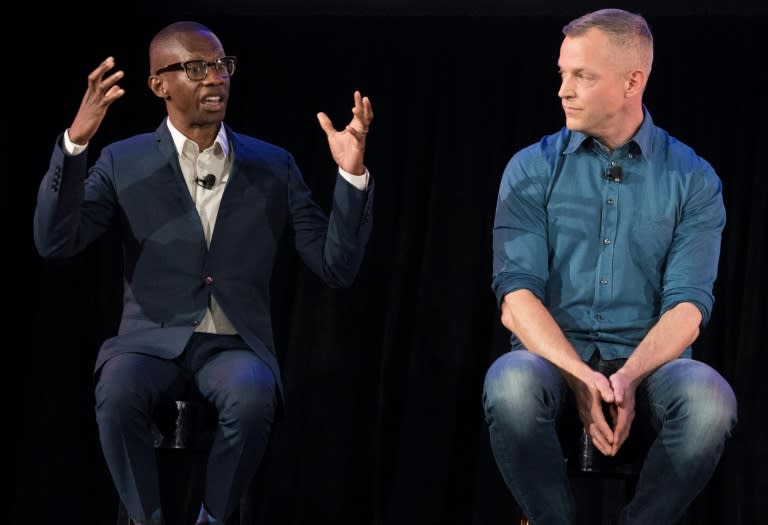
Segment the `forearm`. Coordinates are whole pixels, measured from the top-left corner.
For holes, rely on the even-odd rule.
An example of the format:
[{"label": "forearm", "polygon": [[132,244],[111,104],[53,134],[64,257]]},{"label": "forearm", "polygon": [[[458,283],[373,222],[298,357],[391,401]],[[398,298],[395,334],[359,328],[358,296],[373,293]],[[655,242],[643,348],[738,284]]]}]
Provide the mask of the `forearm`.
[{"label": "forearm", "polygon": [[637,347],[619,372],[625,375],[632,383],[636,385],[649,374],[660,366],[680,356],[685,349],[693,343],[699,334],[702,317],[698,308],[689,302],[681,302],[663,314],[655,325],[647,334]]},{"label": "forearm", "polygon": [[590,368],[582,360],[565,336],[555,320],[547,309],[535,295],[526,289],[519,289],[505,295],[501,305],[502,313],[502,322],[505,327],[517,336],[528,350],[548,360],[568,375],[573,377],[582,378],[591,372]]}]

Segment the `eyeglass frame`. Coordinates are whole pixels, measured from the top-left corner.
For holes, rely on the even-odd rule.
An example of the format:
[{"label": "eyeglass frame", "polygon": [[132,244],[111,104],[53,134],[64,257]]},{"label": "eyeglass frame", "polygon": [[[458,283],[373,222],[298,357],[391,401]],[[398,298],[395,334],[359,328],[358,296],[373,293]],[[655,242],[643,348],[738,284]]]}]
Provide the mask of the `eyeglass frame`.
[{"label": "eyeglass frame", "polygon": [[[192,81],[198,81],[203,80],[207,77],[210,67],[213,65],[217,73],[221,78],[230,78],[236,70],[237,60],[236,56],[227,55],[219,58],[214,61],[210,62],[203,60],[190,60],[171,64],[159,69],[155,72],[155,76],[165,72],[184,71],[188,79]],[[188,65],[193,63],[204,64],[205,68],[204,74],[200,78],[196,79],[190,77],[189,69],[187,69]],[[225,60],[232,60],[232,70],[230,74],[229,69],[225,64]],[[226,74],[221,73],[219,66],[225,67]]]}]

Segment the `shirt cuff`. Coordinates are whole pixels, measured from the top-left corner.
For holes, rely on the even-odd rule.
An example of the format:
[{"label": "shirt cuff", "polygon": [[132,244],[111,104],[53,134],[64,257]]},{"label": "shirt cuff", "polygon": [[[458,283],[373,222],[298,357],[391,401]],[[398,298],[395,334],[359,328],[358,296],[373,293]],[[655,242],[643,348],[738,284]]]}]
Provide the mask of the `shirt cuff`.
[{"label": "shirt cuff", "polygon": [[365,173],[362,175],[354,175],[344,170],[339,167],[338,169],[339,175],[356,188],[362,191],[367,189],[369,182],[369,178],[370,174],[367,168],[365,168]]},{"label": "shirt cuff", "polygon": [[69,136],[69,129],[66,129],[64,135],[64,150],[67,155],[74,156],[79,154],[83,152],[87,148],[88,144],[82,145],[74,144],[71,140]]}]

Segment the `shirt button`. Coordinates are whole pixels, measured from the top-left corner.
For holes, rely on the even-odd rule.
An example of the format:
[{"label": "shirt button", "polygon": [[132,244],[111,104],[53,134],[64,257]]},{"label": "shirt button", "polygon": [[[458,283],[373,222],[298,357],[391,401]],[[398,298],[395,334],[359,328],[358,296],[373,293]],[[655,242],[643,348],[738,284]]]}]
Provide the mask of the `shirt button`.
[{"label": "shirt button", "polygon": [[614,199],[607,199],[606,203],[609,205],[614,205],[615,202]]},{"label": "shirt button", "polygon": [[602,279],[601,281],[600,279],[600,284],[603,285],[607,285],[608,283],[608,281],[604,279]]},{"label": "shirt button", "polygon": [[633,158],[633,154],[631,153],[629,153],[628,156],[629,159],[632,159]]},{"label": "shirt button", "polygon": [[607,238],[606,237],[603,241],[603,244],[607,245],[611,244],[611,240]]},{"label": "shirt button", "polygon": [[[595,316],[596,320],[602,320],[603,318],[601,314],[598,314]],[[595,336],[596,335],[600,332],[595,332]]]},{"label": "shirt button", "polygon": [[214,278],[211,276],[206,276],[204,280],[204,282],[208,285],[210,285],[214,282]]}]

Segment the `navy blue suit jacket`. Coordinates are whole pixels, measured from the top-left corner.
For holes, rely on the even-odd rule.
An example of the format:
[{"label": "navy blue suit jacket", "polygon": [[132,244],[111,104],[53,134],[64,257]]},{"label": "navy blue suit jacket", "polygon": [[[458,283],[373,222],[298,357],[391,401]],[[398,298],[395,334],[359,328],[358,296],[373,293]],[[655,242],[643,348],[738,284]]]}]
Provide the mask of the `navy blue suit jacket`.
[{"label": "navy blue suit jacket", "polygon": [[242,338],[272,368],[280,392],[282,387],[272,333],[269,285],[278,244],[285,233],[308,268],[333,287],[350,286],[358,271],[371,230],[372,180],[367,191],[360,191],[337,175],[330,217],[314,201],[292,156],[283,149],[225,128],[234,154],[232,170],[222,198],[210,247],[206,243],[202,225],[182,174],[171,135],[164,121],[155,132],[139,135],[105,146],[94,166],[87,170],[87,151],[75,156],[66,156],[59,136],[48,170],[40,185],[34,220],[34,233],[37,249],[43,257],[68,257],[81,251],[116,221],[121,231],[124,261],[124,305],[118,334],[104,342],[97,357],[96,370],[110,357],[123,352],[138,352],[170,359],[179,355],[205,313],[209,294],[213,295]]}]

